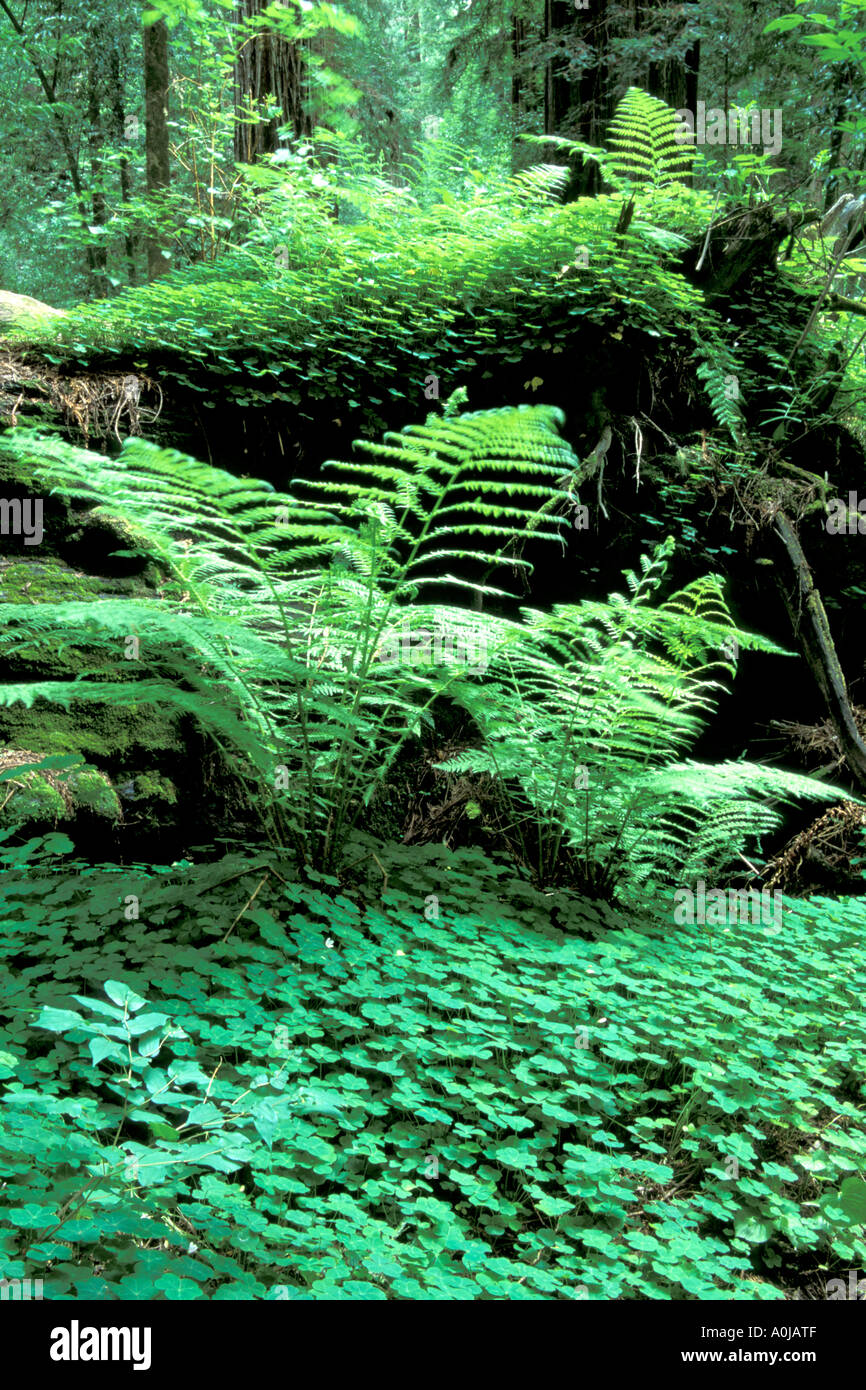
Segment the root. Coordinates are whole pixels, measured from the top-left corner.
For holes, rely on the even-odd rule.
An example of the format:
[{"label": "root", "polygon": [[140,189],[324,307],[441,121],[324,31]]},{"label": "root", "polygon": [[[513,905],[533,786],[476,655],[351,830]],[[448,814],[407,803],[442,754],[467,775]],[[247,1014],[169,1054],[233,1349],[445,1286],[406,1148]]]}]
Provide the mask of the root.
[{"label": "root", "polygon": [[[79,431],[86,446],[93,440],[103,440],[111,436],[121,441],[121,426],[129,436],[141,436],[143,424],[151,425],[160,417],[163,405],[163,394],[158,382],[143,374],[98,372],[69,375],[43,361],[37,366],[7,351],[0,354],[0,419],[12,426],[19,424],[18,413],[26,399],[41,396],[53,411],[61,415],[67,427]],[[13,396],[14,402],[9,409],[4,400]]]}]

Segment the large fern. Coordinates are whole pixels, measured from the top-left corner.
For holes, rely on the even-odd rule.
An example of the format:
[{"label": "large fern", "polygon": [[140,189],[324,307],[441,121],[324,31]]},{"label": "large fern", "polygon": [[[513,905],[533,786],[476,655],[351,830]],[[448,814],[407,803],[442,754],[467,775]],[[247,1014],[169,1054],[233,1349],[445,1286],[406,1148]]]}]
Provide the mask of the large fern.
[{"label": "large fern", "polygon": [[510,793],[523,853],[544,883],[575,872],[588,890],[626,895],[732,869],[743,849],[779,824],[778,804],[799,797],[832,798],[837,792],[805,776],[740,762],[706,767],[683,758],[714,707],[725,671],[734,669],[727,650],[733,636],[740,647],[779,652],[773,643],[734,628],[717,577],[702,578],[661,603],[653,603],[674,546],[669,540],[638,575],[627,573],[630,595],[554,608],[551,614],[526,612],[521,630],[513,629],[510,643],[499,641],[484,685],[462,680],[454,694],[482,731],[482,745],[442,764],[450,771],[492,774]]},{"label": "large fern", "polygon": [[[16,430],[0,438],[0,453],[37,493],[53,491],[119,524],[126,548],[156,562],[164,577],[160,598],[150,601],[112,599],[65,603],[4,605],[0,657],[67,647],[87,655],[95,673],[79,679],[9,683],[0,687],[0,704],[87,701],[120,704],[160,701],[195,715],[229,758],[273,835],[292,842],[300,857],[327,867],[338,854],[344,835],[374,794],[404,742],[419,730],[434,699],[466,664],[484,617],[441,606],[416,612],[411,602],[425,584],[469,560],[496,566],[519,538],[558,538],[561,523],[542,508],[560,495],[552,480],[577,463],[557,433],[560,414],[541,406],[434,418],[378,445],[363,444],[369,462],[332,465],[340,481],[299,484],[295,495],[278,493],[266,483],[234,477],[175,452],[132,440],[116,461]],[[431,621],[453,639],[441,660],[406,661],[413,633]],[[482,593],[493,589],[473,578],[449,573],[450,580]],[[123,659],[129,636],[139,638],[140,661]]]},{"label": "large fern", "polygon": [[[432,722],[431,706],[446,691],[473,716],[484,742],[447,766],[491,773],[511,792],[526,854],[544,879],[577,862],[587,886],[605,893],[621,882],[629,890],[729,866],[740,848],[778,823],[777,802],[799,795],[829,797],[833,791],[804,777],[740,763],[706,768],[685,760],[703,720],[713,709],[731,635],[743,647],[778,649],[733,627],[717,579],[699,580],[664,602],[654,602],[672,550],[670,542],[628,579],[629,595],[524,614],[521,622],[419,600],[428,581],[441,582],[443,566],[515,564],[514,543],[525,535],[559,538],[553,506],[565,496],[552,480],[578,463],[557,435],[558,413],[540,407],[437,418],[364,448],[364,462],[335,465],[339,478],[303,483],[292,496],[136,440],[115,461],[17,431],[0,437],[0,457],[35,490],[93,506],[120,527],[127,550],[149,556],[164,576],[159,598],[5,604],[0,660],[70,648],[88,657],[91,671],[73,680],[40,680],[0,685],[0,705],[94,701],[117,705],[162,702],[195,716],[224,750],[272,835],[292,844],[301,859],[327,869],[408,739]],[[130,635],[141,645],[137,664],[122,659]],[[493,587],[446,571],[471,592]]]}]

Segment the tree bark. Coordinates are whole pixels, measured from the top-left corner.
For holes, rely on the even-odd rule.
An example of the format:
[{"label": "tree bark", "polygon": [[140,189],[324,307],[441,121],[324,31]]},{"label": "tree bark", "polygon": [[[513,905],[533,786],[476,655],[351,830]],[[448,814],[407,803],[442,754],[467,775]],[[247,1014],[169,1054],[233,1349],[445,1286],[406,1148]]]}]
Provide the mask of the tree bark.
[{"label": "tree bark", "polygon": [[[841,159],[841,153],[844,132],[839,128],[848,113],[851,92],[856,87],[856,73],[851,64],[840,63],[835,66],[833,77],[832,94],[834,120],[829,139],[829,155],[827,167],[831,170],[838,169]],[[841,188],[837,174],[832,173],[826,182],[824,211],[828,211],[839,195]]]},{"label": "tree bark", "polygon": [[[87,70],[86,83],[87,105],[87,138],[90,168],[91,190],[92,228],[104,230],[107,222],[106,198],[103,184],[102,149],[103,140],[101,106],[101,86],[99,69],[100,49],[103,39],[102,26],[97,22],[87,32]],[[107,247],[104,235],[92,248],[93,275],[91,281],[92,291],[99,297],[104,297],[110,291],[107,276]]]},{"label": "tree bark", "polygon": [[[138,124],[135,120],[132,130],[128,131],[124,101],[123,78],[123,66],[119,44],[116,40],[111,45],[108,55],[107,72],[107,91],[111,136],[120,145],[131,137]],[[125,210],[130,202],[132,186],[130,160],[124,154],[119,160],[119,175],[121,203]],[[136,284],[135,241],[128,229],[124,234],[124,248],[127,266],[128,283],[132,286]]]},{"label": "tree bark", "polygon": [[[235,11],[235,22],[241,27],[241,39],[236,56],[234,97],[235,115],[234,154],[238,162],[251,163],[277,150],[280,144],[279,129],[288,126],[296,137],[310,134],[311,124],[305,109],[302,55],[300,45],[268,31],[254,32],[245,21],[257,19],[265,7],[263,0],[242,0]],[[269,119],[262,118],[261,106],[269,101],[279,108],[279,114]]]},{"label": "tree bark", "polygon": [[[568,0],[544,0],[544,43],[556,45],[545,66],[544,105],[544,129],[546,134],[563,135],[601,147],[614,109],[607,6],[599,14],[593,9],[577,12]],[[600,171],[596,163],[584,161],[578,157],[574,160],[565,200],[598,193],[602,183]],[[570,70],[574,59],[569,49],[576,49],[577,42],[594,44],[595,60],[573,74]]]},{"label": "tree bark", "polygon": [[[145,88],[145,140],[146,186],[148,197],[157,197],[170,187],[170,162],[168,118],[169,85],[168,30],[165,20],[159,20],[143,29],[144,84]],[[166,237],[157,230],[147,240],[147,261],[148,279],[152,280],[165,273],[172,267]]]},{"label": "tree bark", "polygon": [[675,36],[670,31],[681,23],[679,7],[673,6],[666,0],[644,0],[643,6],[636,8],[636,31],[655,32],[673,42],[676,37],[683,46],[682,54],[674,53],[657,61],[649,60],[643,84],[648,93],[664,101],[675,109],[696,110],[700,53],[700,38],[689,38],[682,32]]}]

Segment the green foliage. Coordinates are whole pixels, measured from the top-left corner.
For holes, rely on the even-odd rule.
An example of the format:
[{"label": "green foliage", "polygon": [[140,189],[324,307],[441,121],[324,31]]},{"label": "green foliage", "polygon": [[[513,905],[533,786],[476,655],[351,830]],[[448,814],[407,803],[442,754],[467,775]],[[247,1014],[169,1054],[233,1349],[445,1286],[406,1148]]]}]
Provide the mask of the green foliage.
[{"label": "green foliage", "polygon": [[[63,319],[17,332],[27,343],[39,342],[53,363],[114,355],[171,354],[173,373],[212,405],[223,381],[234,405],[295,406],[305,418],[322,399],[339,399],[385,429],[393,401],[416,401],[431,383],[442,396],[471,374],[508,372],[534,351],[565,353],[586,327],[619,335],[628,327],[651,339],[690,340],[698,376],[706,382],[716,421],[737,431],[742,417],[724,379],[739,372],[730,331],[676,266],[675,258],[711,216],[712,200],[672,181],[643,184],[639,211],[625,234],[615,235],[622,197],[608,196],[562,205],[552,199],[563,173],[556,165],[534,166],[505,181],[490,176],[477,159],[430,141],[420,148],[411,183],[389,181],[353,142],[335,136],[316,142],[323,165],[309,148],[281,151],[272,164],[248,168],[245,177],[256,216],[248,241],[192,268],[102,302],[78,307]],[[568,272],[577,247],[582,256],[578,273]],[[570,140],[553,140],[553,145],[589,149]]]},{"label": "green foliage", "polygon": [[[665,437],[653,353],[703,383],[712,417],[737,448],[680,450],[679,483],[657,484],[668,515],[687,497],[691,576],[703,568],[695,508],[754,473],[760,444],[744,438],[741,398],[778,442],[843,418],[866,437],[860,320],[818,315],[801,350],[773,265],[713,314],[678,260],[720,210],[683,180],[768,197],[769,154],[701,157],[677,143],[675,113],[636,86],[619,102],[606,152],[539,129],[596,126],[609,74],[674,73],[697,23],[666,5],[589,28],[526,0],[445,7],[357,0],[363,27],[331,4],[270,5],[243,29],[297,44],[298,100],[334,128],[241,172],[231,150],[235,121],[269,119],[272,108],[233,110],[232,62],[239,35],[229,0],[154,0],[171,27],[172,191],[147,198],[138,51],[141,11],[66,2],[1,14],[0,85],[6,176],[0,183],[0,283],[61,304],[131,285],[114,300],[9,329],[11,348],[42,348],[53,366],[173,375],[205,405],[266,407],[300,434],[329,401],[365,417],[360,454],[282,492],[135,439],[113,460],[17,431],[0,436],[0,475],[50,500],[46,550],[72,514],[116,541],[129,584],[33,561],[3,566],[0,819],[0,1273],[45,1279],[47,1298],[76,1299],[773,1299],[790,1296],[804,1255],[825,1279],[866,1264],[866,1134],[863,1073],[866,900],[787,902],[776,924],[680,925],[676,887],[733,878],[795,797],[832,798],[827,785],[755,764],[689,760],[742,649],[780,650],[734,625],[720,577],[704,574],[662,598],[672,541],[626,574],[627,593],[513,616],[512,579],[527,569],[524,543],[563,540],[562,509],[585,476],[550,406],[459,414],[478,376],[562,401],[586,349],[617,362],[625,332],[645,347],[648,425]],[[701,85],[754,107],[753,68],[786,111],[784,171],[819,204],[825,175],[856,188],[864,179],[862,92],[842,80],[865,71],[859,0],[775,20],[760,43],[741,5],[724,0],[701,15]],[[188,788],[162,775],[189,715],[208,733],[233,778],[229,810],[257,814],[269,841],[170,865],[85,863],[61,833],[26,839],[20,826],[121,815],[109,778],[79,759],[112,755],[130,774],[122,795],[188,811]],[[496,835],[506,854],[383,845],[357,828],[376,824],[417,758],[464,785],[468,833]],[[551,150],[597,162],[615,194],[561,205],[568,170],[541,163],[508,175],[511,138],[528,129]],[[372,444],[397,403],[407,419],[423,391],[446,411]],[[176,274],[138,289],[150,237],[171,243]],[[587,63],[600,74],[596,102],[561,110],[564,88]],[[820,263],[828,287],[859,296],[863,262]],[[792,233],[786,269],[812,295],[816,260]],[[814,69],[784,39],[807,18]],[[4,395],[16,420],[19,364],[11,353]],[[433,583],[479,606],[429,601]],[[22,91],[22,60],[47,79]],[[848,357],[841,393],[816,412]],[[855,569],[845,602],[863,595]]]},{"label": "green foliage", "polygon": [[678,120],[673,110],[664,102],[637,87],[630,87],[617,105],[608,131],[608,142],[615,153],[608,163],[612,171],[628,183],[648,183],[660,186],[686,178],[691,171],[694,156],[692,151],[677,140]]},{"label": "green foliage", "polygon": [[[527,567],[519,549],[526,540],[560,541],[568,475],[578,462],[556,434],[562,415],[541,406],[437,417],[363,448],[365,462],[331,464],[340,477],[300,483],[292,496],[134,440],[116,462],[17,432],[0,442],[0,450],[39,487],[97,506],[96,515],[119,518],[135,554],[157,563],[166,578],[159,600],[115,597],[6,605],[0,655],[45,642],[88,653],[92,669],[73,680],[10,681],[0,687],[2,705],[91,701],[124,709],[149,701],[195,717],[220,748],[275,844],[292,844],[299,861],[327,870],[339,861],[346,836],[385,785],[402,749],[434,727],[432,709],[445,694],[471,716],[481,741],[444,765],[452,772],[486,773],[519,792],[512,838],[543,883],[574,873],[590,892],[633,894],[654,881],[675,882],[679,872],[724,871],[748,843],[780,823],[768,799],[835,795],[824,783],[744,763],[705,767],[677,760],[698,735],[701,717],[712,710],[727,643],[777,652],[775,645],[736,630],[725,605],[720,579],[708,576],[653,608],[673,547],[671,540],[628,581],[632,596],[526,613],[522,621],[420,600],[429,585],[448,583],[475,596],[504,594],[487,577],[503,566]],[[467,574],[467,563],[488,572],[482,580]]]},{"label": "green foliage", "polygon": [[[138,362],[155,353],[171,356],[173,372],[202,394],[202,370],[207,371],[206,403],[215,400],[225,383],[239,405],[286,403],[303,411],[320,399],[339,400],[386,428],[391,401],[419,401],[428,375],[436,377],[442,398],[474,372],[507,373],[534,349],[556,354],[575,342],[584,325],[618,332],[627,325],[656,338],[681,339],[687,318],[700,319],[708,340],[715,338],[716,320],[704,308],[702,296],[672,264],[688,237],[699,234],[712,201],[677,185],[650,190],[626,238],[613,237],[622,198],[609,196],[560,206],[538,190],[525,172],[506,182],[490,179],[479,159],[466,159],[449,181],[460,184],[459,194],[435,180],[417,195],[406,182],[389,180],[345,140],[320,143],[324,165],[308,151],[281,152],[278,164],[253,167],[246,175],[258,212],[245,246],[107,301],[80,307],[40,333],[39,342],[52,360],[132,353]],[[578,274],[562,275],[578,247],[586,248],[586,267]]]},{"label": "green foliage", "polygon": [[[562,415],[544,407],[433,417],[380,445],[364,444],[369,463],[333,464],[342,480],[303,484],[297,496],[277,493],[267,484],[234,476],[134,439],[115,461],[20,432],[0,438],[0,457],[36,488],[94,508],[89,515],[111,521],[128,539],[124,554],[155,562],[165,579],[159,598],[111,597],[5,604],[0,658],[46,647],[78,655],[84,667],[75,679],[8,681],[0,687],[0,705],[48,703],[67,709],[81,701],[128,710],[146,702],[195,717],[226,757],[273,840],[293,845],[300,860],[327,868],[339,854],[346,834],[380,787],[404,744],[431,723],[430,707],[481,649],[507,636],[469,611],[413,603],[422,587],[471,561],[493,568],[518,541],[559,539],[564,520],[541,509],[563,497],[556,480],[578,463],[556,432]],[[457,573],[452,582],[478,594],[501,591]],[[448,639],[445,657],[431,651],[431,629]],[[515,553],[508,565],[526,565]]]},{"label": "green foliage", "polygon": [[213,863],[93,868],[68,859],[69,842],[58,836],[2,850],[2,1092],[0,1245],[6,1277],[44,1276],[46,1298],[175,1299],[777,1299],[784,1270],[807,1250],[829,1277],[866,1261],[856,1179],[866,1159],[862,1070],[866,922],[864,901],[789,903],[781,935],[754,925],[672,928],[669,902],[625,923],[569,894],[542,895],[478,852],[376,850],[390,879],[382,902],[365,905],[325,884],[297,883],[276,860],[235,854]]},{"label": "green foliage", "polygon": [[484,742],[442,764],[450,771],[494,774],[512,787],[514,832],[541,882],[555,882],[567,876],[593,894],[609,897],[616,888],[634,902],[663,885],[731,872],[744,849],[781,823],[778,806],[799,796],[831,800],[838,794],[826,784],[795,774],[743,761],[712,766],[681,760],[715,706],[723,674],[737,669],[731,653],[740,647],[780,653],[775,644],[736,629],[725,602],[719,577],[699,579],[660,603],[656,600],[675,546],[671,538],[642,564],[642,574],[626,573],[630,595],[554,607],[551,613],[528,612],[514,642],[495,644],[483,683],[459,682],[452,695],[472,715]]},{"label": "green foliage", "polygon": [[[863,32],[857,28],[858,13],[865,8],[863,0],[842,0],[839,15],[834,16],[803,9],[801,13],[783,15],[772,20],[765,26],[764,33],[791,31],[805,23],[819,26],[823,32],[816,34],[798,35],[798,43],[820,49],[820,59],[832,63],[842,63],[860,67],[866,76],[866,43]],[[796,0],[797,4],[804,7],[808,0]]]},{"label": "green foliage", "polygon": [[117,794],[105,774],[70,755],[33,756],[29,761],[6,765],[6,759],[0,755],[0,824],[17,826],[27,822],[37,825],[67,820],[83,811],[109,820],[118,820],[122,814]]},{"label": "green foliage", "polygon": [[[721,336],[717,335],[712,349],[704,357],[696,366],[696,376],[704,382],[716,423],[730,433],[735,442],[739,439],[744,424],[740,404],[740,376],[735,358]],[[699,350],[704,346],[704,335],[700,329],[695,328],[692,335]]]}]

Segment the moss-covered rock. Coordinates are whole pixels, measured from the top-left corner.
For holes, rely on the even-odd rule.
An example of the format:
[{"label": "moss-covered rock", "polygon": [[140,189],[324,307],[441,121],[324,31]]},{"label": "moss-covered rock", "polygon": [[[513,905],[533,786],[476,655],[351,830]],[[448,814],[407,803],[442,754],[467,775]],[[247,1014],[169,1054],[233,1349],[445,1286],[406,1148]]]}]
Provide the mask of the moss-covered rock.
[{"label": "moss-covered rock", "polygon": [[178,794],[176,786],[170,779],[155,772],[144,772],[127,778],[123,783],[118,785],[118,792],[130,800],[145,804],[163,802],[172,806],[177,804]]},{"label": "moss-covered rock", "polygon": [[[0,749],[37,749],[45,756],[74,755],[95,769],[78,787],[78,804],[64,804],[62,789],[36,773],[10,795],[5,819],[42,823],[68,820],[85,813],[126,827],[120,804],[128,807],[130,832],[173,833],[180,823],[179,801],[188,809],[203,797],[203,744],[188,716],[147,701],[123,706],[91,700],[73,700],[67,707],[39,698],[0,706]],[[113,557],[112,551],[139,548],[144,538],[134,529],[114,520],[105,508],[79,508],[71,499],[45,498],[46,538],[36,551],[0,551],[0,621],[4,605],[52,605],[56,616],[64,603],[155,598],[164,575],[157,565],[143,557]],[[50,641],[36,625],[31,632],[18,617],[22,637],[7,645],[0,667],[0,685],[74,681],[77,677],[100,677],[132,684],[141,679],[141,667],[102,646],[62,640],[62,617]],[[0,439],[0,493],[30,495],[39,491],[29,484],[26,467],[13,471]],[[0,805],[6,795],[0,782]]]},{"label": "moss-covered rock", "polygon": [[83,813],[112,821],[119,821],[122,817],[120,801],[108,777],[91,766],[57,767],[55,758],[32,749],[7,748],[0,750],[0,824],[8,826],[42,826],[75,819]]},{"label": "moss-covered rock", "polygon": [[24,772],[14,779],[0,784],[2,799],[0,803],[0,822],[5,826],[25,824],[42,825],[68,819],[71,813],[59,787],[44,774],[32,770]]},{"label": "moss-covered rock", "polygon": [[54,555],[45,555],[40,552],[38,557],[26,559],[0,555],[0,603],[53,602],[68,600],[83,601],[117,595],[143,596],[150,591],[144,581],[137,577],[120,577],[86,573]]},{"label": "moss-covered rock", "polygon": [[105,775],[93,768],[85,768],[71,775],[70,782],[74,802],[76,810],[85,810],[95,815],[115,820],[121,819],[122,813],[118,795]]}]

